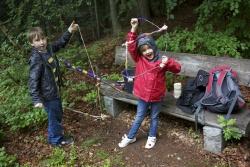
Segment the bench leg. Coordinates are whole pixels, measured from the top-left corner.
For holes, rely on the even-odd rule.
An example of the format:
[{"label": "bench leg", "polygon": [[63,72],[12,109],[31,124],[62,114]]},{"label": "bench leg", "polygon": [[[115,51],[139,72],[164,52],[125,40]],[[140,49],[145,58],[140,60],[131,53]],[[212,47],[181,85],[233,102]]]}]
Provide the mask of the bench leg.
[{"label": "bench leg", "polygon": [[217,154],[219,154],[223,151],[225,142],[223,136],[223,130],[215,127],[208,126],[204,126],[203,128],[204,144],[204,150]]},{"label": "bench leg", "polygon": [[118,100],[112,98],[107,96],[105,96],[103,97],[104,101],[105,109],[106,109],[108,113],[114,117],[117,117],[122,110],[121,107],[121,105]]}]

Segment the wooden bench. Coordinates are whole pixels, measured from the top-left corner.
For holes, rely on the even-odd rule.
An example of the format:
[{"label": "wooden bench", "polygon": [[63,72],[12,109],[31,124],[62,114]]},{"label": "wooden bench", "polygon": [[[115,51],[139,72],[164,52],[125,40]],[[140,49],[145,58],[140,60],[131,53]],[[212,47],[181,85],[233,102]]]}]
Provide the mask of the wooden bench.
[{"label": "wooden bench", "polygon": [[[191,77],[195,77],[199,69],[202,69],[208,71],[213,67],[217,65],[224,64],[231,65],[233,69],[237,71],[239,75],[239,84],[249,87],[250,85],[250,60],[246,59],[237,59],[225,57],[217,57],[202,55],[198,55],[182,53],[177,53],[167,52],[166,55],[173,57],[181,63],[182,67],[180,74],[186,76]],[[217,121],[218,114],[213,113],[206,111],[201,111],[198,116],[198,122],[202,125],[204,125],[203,129],[204,137],[204,149],[215,153],[219,153],[223,150],[224,142],[221,128]],[[124,103],[128,103],[130,104],[137,105],[137,98],[129,93],[123,92],[119,92],[109,86],[102,84],[101,87],[101,91],[104,96],[104,103],[107,110],[112,116],[116,117],[123,109]],[[187,120],[191,121],[195,121],[195,118],[193,114],[188,114],[179,109],[176,105],[176,99],[168,92],[167,95],[163,102],[162,113],[168,114],[177,117]],[[232,118],[235,118],[237,121],[237,125],[241,131],[242,135],[249,136],[250,132],[250,113],[249,109],[245,109],[240,112],[236,114],[232,114]],[[124,64],[125,60],[125,48],[120,47],[116,47],[115,64]],[[133,67],[134,63],[129,57],[129,65]]]}]

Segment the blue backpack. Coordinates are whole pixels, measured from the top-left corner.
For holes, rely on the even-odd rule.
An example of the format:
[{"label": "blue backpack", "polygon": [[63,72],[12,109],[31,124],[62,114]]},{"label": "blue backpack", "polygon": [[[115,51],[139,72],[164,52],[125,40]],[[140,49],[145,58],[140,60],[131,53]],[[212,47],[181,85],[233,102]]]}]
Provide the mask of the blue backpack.
[{"label": "blue backpack", "polygon": [[238,83],[238,76],[236,71],[232,70],[232,68],[228,65],[222,65],[212,68],[209,72],[209,77],[204,96],[197,102],[195,104],[196,111],[195,112],[195,126],[197,131],[198,125],[198,114],[202,109],[206,109],[209,111],[216,113],[223,114],[227,114],[225,118],[225,119],[229,119],[231,115],[232,112],[236,112],[238,111],[245,106],[245,102],[241,94]]},{"label": "blue backpack", "polygon": [[232,112],[235,111],[235,112],[244,107],[245,103],[245,102],[241,94],[238,83],[238,77],[237,72],[233,70],[230,66],[226,65],[221,65],[213,68],[209,71],[209,78],[208,83],[206,87],[206,91],[204,96],[203,97],[200,102],[201,106],[212,112],[219,113],[224,114],[222,113],[227,113],[226,118],[227,119],[229,119]]}]

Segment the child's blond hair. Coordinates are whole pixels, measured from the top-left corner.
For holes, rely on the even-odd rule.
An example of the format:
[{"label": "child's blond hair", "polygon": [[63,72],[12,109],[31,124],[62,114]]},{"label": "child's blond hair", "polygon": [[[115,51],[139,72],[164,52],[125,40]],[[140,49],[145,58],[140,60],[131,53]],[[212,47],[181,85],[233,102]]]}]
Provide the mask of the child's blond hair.
[{"label": "child's blond hair", "polygon": [[33,27],[29,29],[27,35],[29,42],[31,43],[34,41],[32,40],[36,38],[40,39],[45,37],[44,33],[41,27]]}]

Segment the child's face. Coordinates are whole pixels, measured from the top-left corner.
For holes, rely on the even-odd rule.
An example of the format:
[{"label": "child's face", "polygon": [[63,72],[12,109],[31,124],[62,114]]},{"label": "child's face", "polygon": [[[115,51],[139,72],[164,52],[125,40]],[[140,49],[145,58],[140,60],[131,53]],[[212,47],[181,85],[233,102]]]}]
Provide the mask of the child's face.
[{"label": "child's face", "polygon": [[140,51],[144,57],[145,57],[149,60],[152,60],[154,57],[153,49],[148,46],[150,45],[143,45],[140,47]]},{"label": "child's face", "polygon": [[47,39],[45,37],[41,37],[35,36],[37,37],[33,38],[31,45],[32,46],[39,50],[40,51],[46,51],[47,43]]}]

